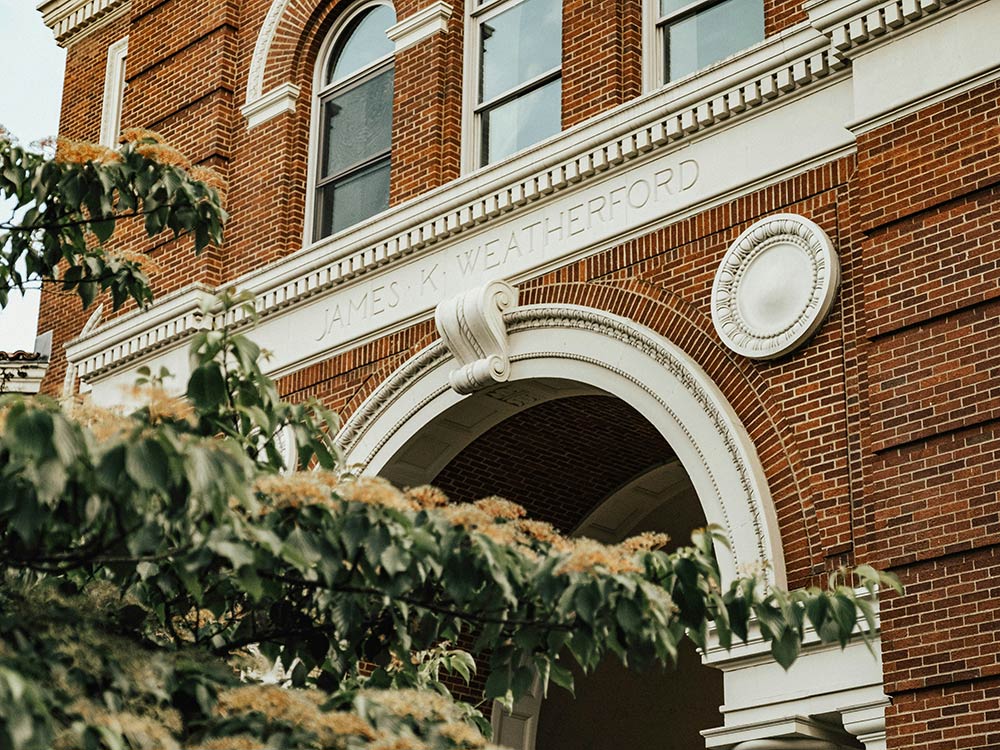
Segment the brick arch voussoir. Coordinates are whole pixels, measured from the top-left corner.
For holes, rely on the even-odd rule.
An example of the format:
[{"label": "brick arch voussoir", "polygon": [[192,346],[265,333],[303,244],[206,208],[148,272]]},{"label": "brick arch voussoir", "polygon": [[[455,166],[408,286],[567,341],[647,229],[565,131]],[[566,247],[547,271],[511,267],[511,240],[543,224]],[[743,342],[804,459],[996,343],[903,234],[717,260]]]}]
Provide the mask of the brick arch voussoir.
[{"label": "brick arch voussoir", "polygon": [[431,344],[439,338],[435,328],[431,330],[421,336],[406,349],[392,356],[365,380],[343,408],[342,417],[345,423],[361,405],[379,386],[385,382],[398,367]]},{"label": "brick arch voussoir", "polygon": [[313,70],[324,40],[337,19],[354,4],[357,0],[287,0],[287,4],[275,29],[264,69],[263,88],[264,93],[281,84],[290,82],[300,87],[301,91],[299,102],[304,103],[311,94]]},{"label": "brick arch voussoir", "polygon": [[520,304],[570,304],[591,307],[630,319],[665,337],[693,358],[719,388],[742,422],[757,450],[777,512],[789,583],[795,585],[806,583],[823,561],[822,533],[815,509],[811,478],[801,452],[795,444],[788,420],[779,402],[753,364],[736,356],[718,342],[710,319],[691,303],[669,290],[642,280],[631,279],[612,282],[562,282],[521,286]]}]

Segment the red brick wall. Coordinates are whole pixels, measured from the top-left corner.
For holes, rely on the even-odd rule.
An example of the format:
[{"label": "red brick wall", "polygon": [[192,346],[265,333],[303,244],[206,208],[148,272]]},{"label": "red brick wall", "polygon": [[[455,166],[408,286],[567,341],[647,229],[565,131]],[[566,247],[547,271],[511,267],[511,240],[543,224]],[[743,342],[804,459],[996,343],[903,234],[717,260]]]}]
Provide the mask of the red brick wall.
[{"label": "red brick wall", "polygon": [[997,337],[1000,208],[996,201],[1000,184],[1000,86],[994,83],[941,102],[859,137],[857,190],[865,269],[864,312],[869,334],[867,400],[870,412],[863,428],[868,498],[857,519],[858,554],[896,570],[908,585],[906,597],[887,602],[882,616],[886,687],[895,703],[890,715],[890,748],[967,748],[996,746],[1000,729],[997,640],[1000,521],[1000,421],[1000,353]]},{"label": "red brick wall", "polygon": [[[883,618],[891,748],[968,748],[998,746],[998,599],[1000,524],[1000,208],[1000,83],[993,82],[858,136],[857,156],[844,158],[521,284],[523,303],[554,301],[588,305],[625,315],[667,337],[697,360],[735,409],[757,448],[775,504],[791,585],[807,584],[828,567],[858,559],[895,569],[910,586],[906,596],[885,603]],[[155,281],[160,292],[197,280],[216,284],[293,252],[302,246],[313,72],[321,43],[345,4],[320,0],[291,0],[270,55],[264,91],[290,80],[303,89],[295,110],[248,132],[241,114],[250,60],[269,0],[192,3],[179,0],[133,0],[131,17],[115,21],[70,47],[61,127],[64,136],[97,139],[107,46],[128,33],[130,37],[124,124],[157,128],[195,160],[214,164],[230,176],[229,207],[234,216],[225,249],[194,260],[185,244],[121,238],[151,252],[168,269]],[[720,346],[711,324],[708,301],[715,268],[732,240],[753,221],[776,211],[800,212],[823,227],[839,250],[843,281],[833,312],[809,343],[791,355],[768,363],[744,360]],[[391,201],[404,202],[459,175],[463,7],[457,1],[447,35],[435,35],[397,56]],[[639,95],[639,0],[564,0],[563,120],[567,128]],[[398,366],[436,337],[432,323],[424,322],[283,378],[280,387],[294,399],[314,395],[347,415]],[[62,344],[77,334],[85,319],[76,298],[45,289],[39,330],[55,329],[54,361],[45,389],[57,391],[63,378]],[[803,19],[800,1],[767,0],[768,35]],[[410,0],[396,5],[401,20],[426,3]]]},{"label": "red brick wall", "polygon": [[468,445],[432,481],[454,501],[467,502],[495,494],[523,505],[533,517],[551,523],[565,533],[571,533],[596,506],[632,479],[673,457],[672,450],[650,423],[624,402],[612,396],[578,396],[550,401],[530,407],[495,426]]},{"label": "red brick wall", "polygon": [[562,121],[565,129],[638,96],[641,92],[641,35],[642,13],[641,0],[563,0]]},{"label": "red brick wall", "polygon": [[[461,132],[463,77],[464,3],[456,0],[446,33],[438,33],[397,54],[395,58],[395,86],[393,108],[393,132],[390,205],[401,203],[458,177],[461,170]],[[421,9],[425,3],[410,0],[397,3],[397,18],[403,20]]]},{"label": "red brick wall", "polygon": [[952,686],[930,689],[917,694],[907,694],[895,699],[895,703],[886,710],[890,747],[901,750],[988,750],[1000,746],[1000,680],[991,679],[975,683],[959,683]]}]

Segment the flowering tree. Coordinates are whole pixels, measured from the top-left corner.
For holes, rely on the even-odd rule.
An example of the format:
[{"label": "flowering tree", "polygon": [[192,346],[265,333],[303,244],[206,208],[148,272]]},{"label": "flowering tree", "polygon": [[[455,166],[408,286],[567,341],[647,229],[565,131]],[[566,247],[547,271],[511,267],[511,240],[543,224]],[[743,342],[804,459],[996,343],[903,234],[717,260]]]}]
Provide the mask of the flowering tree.
[{"label": "flowering tree", "polygon": [[[826,641],[847,643],[861,613],[874,628],[872,604],[837,574],[827,590],[770,591],[754,576],[723,583],[713,549],[714,531],[695,532],[690,546],[666,554],[661,536],[648,534],[611,546],[562,536],[549,525],[526,518],[522,508],[497,497],[456,505],[428,486],[401,491],[379,479],[340,476],[331,436],[336,420],[319,403],[286,404],[258,365],[260,350],[246,338],[225,328],[200,332],[191,345],[192,372],[185,398],[170,398],[150,373],[135,388],[141,407],[130,413],[7,396],[0,400],[0,748],[329,748],[386,750],[487,748],[488,726],[476,707],[454,700],[442,680],[446,673],[468,680],[480,661],[487,675],[483,698],[511,701],[528,691],[536,679],[572,690],[571,662],[591,670],[608,654],[636,668],[672,662],[683,637],[704,646],[711,628],[723,647],[746,636],[753,617],[782,665],[793,662],[809,625]],[[60,260],[70,263],[99,256],[105,270],[76,281],[104,285],[108,268],[126,268],[125,294],[142,284],[141,271],[95,247],[65,247],[56,240]],[[169,216],[190,202],[194,216],[223,220],[217,193],[185,172],[181,203],[169,204],[165,225],[178,231]],[[84,172],[103,186],[105,170],[121,175],[123,161],[95,151],[95,158],[57,167],[65,174]],[[178,169],[139,151],[146,138],[128,142],[119,153],[124,161],[153,160],[156,174]],[[284,467],[274,443],[282,430],[295,436],[299,464]],[[871,592],[896,580],[863,566],[853,576]],[[42,204],[68,205],[70,197],[54,181]],[[29,255],[46,246],[44,224],[32,224]],[[288,668],[279,686],[262,679],[279,657]],[[251,301],[225,295],[217,303],[225,310]],[[216,236],[196,219],[189,229],[202,238]],[[150,206],[135,177],[135,205]],[[95,214],[86,206],[76,220],[89,227]]]},{"label": "flowering tree", "polygon": [[223,181],[215,171],[205,167],[192,167],[189,161],[150,130],[126,129],[119,149],[61,139],[40,149],[23,148],[0,126],[0,195],[12,208],[12,216],[0,222],[0,308],[6,306],[10,288],[23,289],[28,281],[57,282],[80,295],[86,308],[101,291],[108,291],[115,310],[131,298],[142,305],[153,299],[148,278],[141,268],[147,257],[108,244],[122,221],[138,219],[150,238],[164,231],[191,236],[196,254],[221,241],[223,225],[227,217],[220,198]]}]

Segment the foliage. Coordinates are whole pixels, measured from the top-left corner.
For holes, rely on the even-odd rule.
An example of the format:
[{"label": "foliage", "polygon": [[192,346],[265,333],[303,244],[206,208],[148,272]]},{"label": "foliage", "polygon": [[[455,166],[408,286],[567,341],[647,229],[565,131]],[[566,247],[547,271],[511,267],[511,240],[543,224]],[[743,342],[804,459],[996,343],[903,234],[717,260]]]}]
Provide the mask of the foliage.
[{"label": "foliage", "polygon": [[[452,700],[441,672],[469,680],[479,660],[486,663],[485,699],[514,700],[536,680],[572,690],[571,661],[590,671],[609,653],[635,668],[671,663],[684,636],[703,646],[712,627],[723,646],[747,637],[754,617],[781,664],[791,664],[810,625],[823,641],[847,643],[860,612],[873,626],[872,603],[837,576],[828,590],[767,591],[758,575],[722,584],[711,529],[693,534],[691,546],[666,554],[660,536],[648,534],[613,546],[563,536],[500,497],[453,505],[431,487],[400,491],[379,479],[338,476],[331,414],[317,403],[287,405],[258,365],[260,351],[244,335],[222,327],[195,336],[186,398],[172,398],[163,390],[163,376],[146,371],[132,398],[142,406],[126,414],[75,403],[7,396],[0,399],[0,748],[330,748],[386,750],[486,748],[487,725],[477,708]],[[252,318],[250,300],[224,295],[208,320],[226,320],[238,308]],[[297,443],[298,465],[284,467],[275,442],[283,431]],[[868,591],[897,582],[863,566],[855,572]],[[79,258],[72,235],[53,244],[70,264]],[[279,657],[289,670],[268,685]]]},{"label": "foliage", "polygon": [[[295,419],[304,463],[317,453],[330,462],[329,418],[317,404],[296,412],[274,399],[274,384],[258,371],[253,344],[237,334],[217,330],[196,340],[189,401],[171,400],[157,386],[146,387],[147,403],[127,417],[79,404],[65,409],[50,401],[5,398],[0,443],[0,560],[5,570],[0,645],[0,688],[13,698],[0,707],[0,727],[12,747],[78,746],[137,747],[169,741],[202,747],[218,736],[249,735],[276,747],[371,746],[389,738],[417,738],[432,747],[478,746],[455,723],[477,732],[476,712],[453,705],[425,660],[410,657],[461,639],[489,660],[485,697],[514,698],[528,691],[535,677],[572,689],[569,659],[591,670],[609,652],[634,668],[671,662],[683,636],[703,645],[711,622],[722,645],[746,636],[754,616],[780,664],[792,663],[808,624],[826,641],[847,642],[859,613],[871,619],[871,603],[842,583],[827,591],[766,592],[758,578],[748,576],[723,587],[710,531],[694,533],[691,546],[669,554],[655,548],[662,540],[651,534],[614,546],[565,538],[498,497],[456,506],[428,487],[401,492],[378,478],[344,479],[326,469],[280,474],[262,444],[284,415]],[[265,656],[292,664],[289,682],[303,693],[237,683],[234,659],[255,643]],[[466,677],[474,667],[463,657],[436,660]],[[863,567],[857,571],[869,589],[892,580]],[[219,377],[218,397],[208,397],[197,384]],[[376,666],[375,673],[360,678],[361,658]],[[390,689],[411,686],[402,699]]]},{"label": "foliage", "polygon": [[59,282],[64,290],[75,290],[86,308],[101,291],[108,290],[115,310],[131,298],[143,306],[153,298],[143,264],[149,260],[141,254],[122,251],[110,242],[122,221],[140,219],[146,236],[153,237],[167,230],[175,236],[191,235],[195,253],[220,242],[226,217],[219,192],[224,185],[219,175],[204,167],[192,167],[184,157],[151,131],[132,129],[124,132],[122,145],[117,150],[59,139],[55,155],[20,146],[0,127],[0,199],[13,208],[12,217],[0,223],[0,308],[6,306],[10,288],[23,289],[32,278]]}]

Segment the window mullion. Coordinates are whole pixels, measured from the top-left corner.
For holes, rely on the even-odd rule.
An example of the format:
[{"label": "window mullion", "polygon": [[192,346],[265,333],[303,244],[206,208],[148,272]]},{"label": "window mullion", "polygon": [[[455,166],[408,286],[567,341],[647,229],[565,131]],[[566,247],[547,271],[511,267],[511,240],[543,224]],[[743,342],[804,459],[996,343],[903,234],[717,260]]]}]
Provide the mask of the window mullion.
[{"label": "window mullion", "polygon": [[526,81],[514,88],[506,92],[476,106],[474,111],[478,114],[488,109],[492,108],[519,97],[556,79],[561,75],[561,65],[534,77]]},{"label": "window mullion", "polygon": [[319,179],[316,184],[317,188],[321,188],[332,183],[342,179],[354,172],[360,171],[369,166],[391,155],[391,147],[378,152],[343,169],[332,175]]}]

